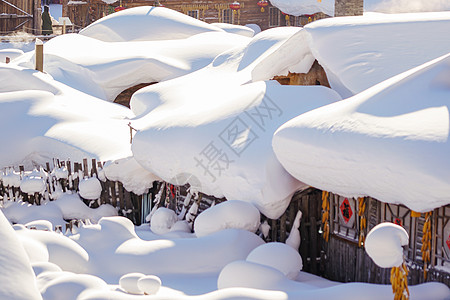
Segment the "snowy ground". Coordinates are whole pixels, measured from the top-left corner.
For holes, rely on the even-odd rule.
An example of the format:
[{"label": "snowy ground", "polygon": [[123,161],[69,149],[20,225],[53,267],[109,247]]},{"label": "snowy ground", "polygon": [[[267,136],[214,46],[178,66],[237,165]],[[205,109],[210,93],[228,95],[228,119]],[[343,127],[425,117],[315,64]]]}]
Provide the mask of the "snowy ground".
[{"label": "snowy ground", "polygon": [[[207,24],[161,7],[139,7],[110,15],[87,27],[79,33],[55,37],[44,45],[44,74],[34,71],[35,53],[27,46],[16,44],[0,51],[0,62],[7,56],[14,58],[10,64],[0,63],[0,138],[5,141],[0,149],[0,167],[23,164],[28,168],[56,158],[78,161],[85,157],[107,162],[103,173],[110,179],[122,181],[127,189],[142,194],[159,178],[174,184],[191,183],[193,198],[198,191],[231,200],[206,210],[193,222],[196,206],[178,215],[166,208],[153,211],[149,224],[136,228],[111,207],[105,206],[92,210],[84,206],[76,194],[60,194],[58,199],[39,207],[3,201],[0,216],[0,299],[9,299],[256,299],[350,299],[392,299],[391,286],[360,283],[339,284],[301,272],[302,259],[298,253],[299,233],[294,226],[287,243],[266,243],[257,235],[268,230],[260,222],[260,213],[275,219],[283,213],[294,191],[311,186],[348,196],[373,196],[382,201],[403,204],[420,212],[450,204],[448,151],[450,82],[450,41],[444,38],[450,30],[450,12],[389,15],[379,14],[322,20],[300,28],[290,27],[276,28],[257,33],[248,27]],[[385,267],[398,266],[406,236],[387,226],[369,236],[369,256]],[[307,73],[315,59],[325,68],[332,89],[319,86],[282,86],[269,79],[290,72]],[[410,287],[411,299],[450,299],[450,288],[438,282]],[[111,103],[119,92],[136,84],[158,82],[133,94],[130,109]],[[66,235],[52,231],[67,218],[89,219],[87,224]],[[6,186],[22,186],[14,172],[7,172],[1,178]],[[94,199],[98,189],[87,182],[81,196]],[[395,250],[392,254],[383,250],[384,236]],[[30,176],[23,188],[35,189]]]}]

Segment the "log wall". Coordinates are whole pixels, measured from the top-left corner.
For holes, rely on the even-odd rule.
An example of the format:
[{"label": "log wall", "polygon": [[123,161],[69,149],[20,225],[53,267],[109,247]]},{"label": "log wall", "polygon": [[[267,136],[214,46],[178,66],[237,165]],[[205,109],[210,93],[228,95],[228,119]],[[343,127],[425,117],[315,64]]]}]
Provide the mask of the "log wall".
[{"label": "log wall", "polygon": [[36,34],[40,34],[41,18],[41,0],[0,0],[0,35],[6,35],[18,30]]}]

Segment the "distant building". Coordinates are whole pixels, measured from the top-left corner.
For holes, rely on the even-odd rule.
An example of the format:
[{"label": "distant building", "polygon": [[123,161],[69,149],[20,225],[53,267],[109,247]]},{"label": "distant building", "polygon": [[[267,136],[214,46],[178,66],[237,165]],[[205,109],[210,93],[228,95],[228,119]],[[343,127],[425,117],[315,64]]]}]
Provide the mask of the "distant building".
[{"label": "distant building", "polygon": [[[74,1],[72,0],[61,0],[63,5],[63,16],[69,17],[76,26],[84,27],[106,15],[113,13],[121,6],[125,8],[130,8],[140,6],[155,6],[160,5],[180,12],[188,15],[192,17],[208,23],[227,23],[239,25],[256,24],[263,30],[274,27],[285,26],[302,26],[314,20],[327,17],[324,13],[318,13],[313,15],[291,16],[283,14],[278,8],[271,5],[270,1],[243,0],[239,1],[238,9],[233,10],[233,1],[213,0],[202,0],[192,1],[170,0],[151,1],[141,0],[123,0],[108,4],[101,0]],[[361,2],[364,0],[336,0],[341,1]],[[343,6],[340,13],[342,15],[347,7]]]}]

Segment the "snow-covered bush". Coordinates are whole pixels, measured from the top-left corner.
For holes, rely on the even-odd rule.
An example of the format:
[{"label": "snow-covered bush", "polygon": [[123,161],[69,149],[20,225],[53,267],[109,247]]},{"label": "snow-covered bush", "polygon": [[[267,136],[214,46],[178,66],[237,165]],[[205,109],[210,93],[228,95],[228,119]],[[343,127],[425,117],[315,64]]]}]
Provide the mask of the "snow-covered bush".
[{"label": "snow-covered bush", "polygon": [[246,202],[234,200],[226,201],[205,210],[195,219],[194,226],[195,233],[199,237],[207,235],[224,229],[231,228],[242,229],[254,232],[259,228],[260,222],[260,214],[257,208],[253,204]]}]

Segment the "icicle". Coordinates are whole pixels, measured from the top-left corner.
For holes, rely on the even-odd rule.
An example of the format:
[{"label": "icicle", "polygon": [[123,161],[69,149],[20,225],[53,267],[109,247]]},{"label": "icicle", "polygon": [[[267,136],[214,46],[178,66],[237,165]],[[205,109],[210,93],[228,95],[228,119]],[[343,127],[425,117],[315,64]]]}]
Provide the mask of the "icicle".
[{"label": "icicle", "polygon": [[301,218],[303,213],[299,210],[297,213],[290,232],[288,237],[285,243],[293,248],[297,251],[298,251],[300,245],[301,239],[299,230]]}]

